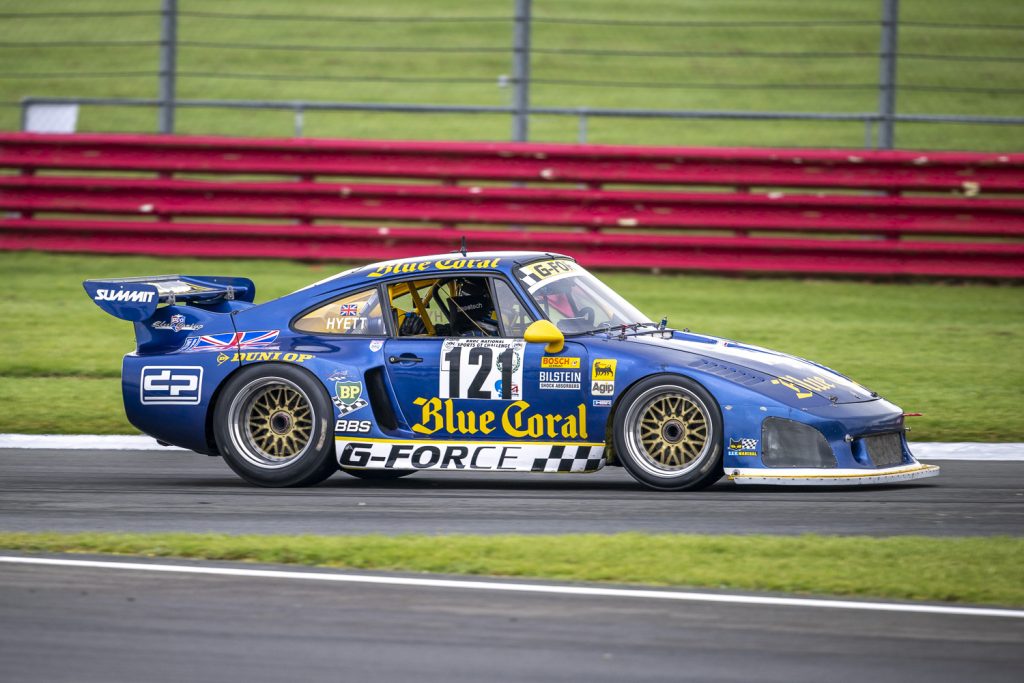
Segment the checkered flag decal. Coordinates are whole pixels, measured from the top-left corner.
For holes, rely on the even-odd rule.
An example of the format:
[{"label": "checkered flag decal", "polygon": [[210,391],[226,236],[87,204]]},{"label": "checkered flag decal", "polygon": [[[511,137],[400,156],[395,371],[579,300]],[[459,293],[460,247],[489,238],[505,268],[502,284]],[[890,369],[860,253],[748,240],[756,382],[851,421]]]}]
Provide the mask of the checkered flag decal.
[{"label": "checkered flag decal", "polygon": [[368,405],[367,401],[360,398],[350,404],[346,404],[336,397],[334,397],[332,402],[337,406],[339,413],[339,417],[344,416]]},{"label": "checkered flag decal", "polygon": [[751,438],[744,438],[740,440],[741,442],[740,450],[755,450],[757,446],[757,439]]},{"label": "checkered flag decal", "polygon": [[592,472],[600,469],[604,466],[603,447],[580,446],[576,447],[560,445],[552,447],[549,456],[535,459],[531,471],[552,473],[556,472],[567,473]]},{"label": "checkered flag decal", "polygon": [[539,282],[541,278],[531,275],[522,275],[521,279],[523,283],[526,287],[528,289]]}]

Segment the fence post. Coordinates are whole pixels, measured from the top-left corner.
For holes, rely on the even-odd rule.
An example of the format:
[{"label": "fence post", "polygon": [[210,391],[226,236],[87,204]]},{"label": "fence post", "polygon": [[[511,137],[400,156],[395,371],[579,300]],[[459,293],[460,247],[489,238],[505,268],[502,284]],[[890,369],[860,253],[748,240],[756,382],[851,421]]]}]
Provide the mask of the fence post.
[{"label": "fence post", "polygon": [[587,110],[583,108],[579,109],[578,132],[578,144],[586,144],[588,137],[588,123]]},{"label": "fence post", "polygon": [[899,0],[883,0],[881,33],[879,94],[879,113],[881,117],[879,128],[879,148],[892,149],[894,145],[894,138],[896,87],[897,37],[899,15]]},{"label": "fence post", "polygon": [[174,132],[175,103],[177,32],[177,0],[162,0],[159,78],[159,132],[167,134]]},{"label": "fence post", "polygon": [[529,138],[529,105],[531,6],[532,0],[515,0],[513,63],[513,124],[512,137],[513,141],[524,142]]}]

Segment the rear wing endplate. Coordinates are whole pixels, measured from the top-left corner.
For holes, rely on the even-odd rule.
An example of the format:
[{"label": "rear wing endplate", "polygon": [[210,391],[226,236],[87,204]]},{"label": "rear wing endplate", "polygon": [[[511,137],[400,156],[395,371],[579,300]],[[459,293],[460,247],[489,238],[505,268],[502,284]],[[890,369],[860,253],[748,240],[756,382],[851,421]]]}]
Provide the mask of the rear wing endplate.
[{"label": "rear wing endplate", "polygon": [[212,305],[228,300],[253,302],[255,295],[255,284],[248,278],[213,276],[160,275],[160,276],[90,280],[83,282],[83,287],[91,299],[104,311],[117,318],[132,321],[144,321],[153,316],[159,305]]}]

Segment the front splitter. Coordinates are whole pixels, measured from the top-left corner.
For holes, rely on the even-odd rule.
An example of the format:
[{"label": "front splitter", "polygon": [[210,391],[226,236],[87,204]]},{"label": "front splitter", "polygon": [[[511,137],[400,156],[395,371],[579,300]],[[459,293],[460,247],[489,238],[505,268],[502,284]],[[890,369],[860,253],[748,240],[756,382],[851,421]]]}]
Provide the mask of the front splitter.
[{"label": "front splitter", "polygon": [[738,484],[751,485],[799,485],[830,486],[873,485],[893,483],[936,476],[940,470],[938,466],[919,463],[889,468],[865,470],[853,469],[840,469],[828,470],[797,468],[786,470],[771,470],[763,468],[732,468],[726,471],[728,478]]}]

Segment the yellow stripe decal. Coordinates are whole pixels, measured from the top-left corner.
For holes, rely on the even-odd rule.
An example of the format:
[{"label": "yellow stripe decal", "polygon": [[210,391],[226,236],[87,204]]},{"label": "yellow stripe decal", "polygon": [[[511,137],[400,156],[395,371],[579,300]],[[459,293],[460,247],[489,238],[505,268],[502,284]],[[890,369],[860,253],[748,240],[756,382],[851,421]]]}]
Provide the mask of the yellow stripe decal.
[{"label": "yellow stripe decal", "polygon": [[336,436],[335,441],[369,443],[440,445],[464,445],[468,444],[481,445],[506,445],[529,446],[577,446],[602,447],[607,445],[603,442],[556,442],[524,441],[486,441],[482,440],[470,441],[417,440],[403,439],[360,438],[353,436]]}]

